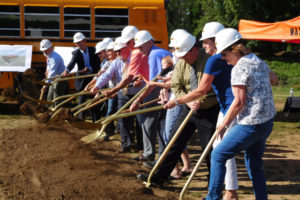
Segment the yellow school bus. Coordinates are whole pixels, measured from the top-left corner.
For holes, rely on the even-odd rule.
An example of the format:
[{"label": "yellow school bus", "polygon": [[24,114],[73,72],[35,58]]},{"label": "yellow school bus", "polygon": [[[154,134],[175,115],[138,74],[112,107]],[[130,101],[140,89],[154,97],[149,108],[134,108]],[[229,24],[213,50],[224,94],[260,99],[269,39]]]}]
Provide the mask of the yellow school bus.
[{"label": "yellow school bus", "polygon": [[[82,32],[87,38],[88,45],[93,46],[99,41],[106,37],[110,37],[114,38],[120,36],[122,29],[128,25],[134,25],[140,30],[148,30],[153,36],[157,45],[163,48],[168,48],[168,41],[166,19],[166,4],[165,0],[0,0],[0,45],[33,45],[31,67],[36,68],[45,69],[45,58],[39,48],[39,44],[41,40],[46,38],[51,40],[55,46],[74,46],[72,38],[75,32]],[[13,73],[7,72],[0,72],[0,92],[5,88],[13,84]]]}]

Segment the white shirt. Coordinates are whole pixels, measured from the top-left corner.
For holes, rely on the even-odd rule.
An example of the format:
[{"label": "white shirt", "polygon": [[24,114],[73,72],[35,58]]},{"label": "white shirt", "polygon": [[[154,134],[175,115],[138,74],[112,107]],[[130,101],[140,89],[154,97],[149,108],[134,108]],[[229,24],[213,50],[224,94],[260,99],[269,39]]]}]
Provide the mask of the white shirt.
[{"label": "white shirt", "polygon": [[250,125],[259,124],[263,123],[273,118],[276,113],[273,97],[272,90],[270,82],[269,75],[270,70],[267,64],[255,55],[252,53],[239,59],[237,63],[233,68],[231,74],[231,85],[242,85],[246,86],[246,100],[245,105],[241,111],[237,116],[238,124],[246,124]]}]

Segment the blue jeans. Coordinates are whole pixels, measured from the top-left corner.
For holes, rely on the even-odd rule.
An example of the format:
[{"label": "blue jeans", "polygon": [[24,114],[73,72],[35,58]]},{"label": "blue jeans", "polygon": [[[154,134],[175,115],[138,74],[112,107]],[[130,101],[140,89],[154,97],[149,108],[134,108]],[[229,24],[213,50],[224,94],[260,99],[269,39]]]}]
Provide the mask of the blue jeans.
[{"label": "blue jeans", "polygon": [[[117,96],[111,99],[108,99],[108,107],[107,111],[106,116],[109,116],[117,112],[118,110],[118,98]],[[108,124],[105,130],[106,134],[109,136],[110,136],[114,135],[115,129],[116,128],[114,124],[114,122],[112,122]]]},{"label": "blue jeans", "polygon": [[233,157],[238,153],[243,150],[245,150],[245,162],[246,168],[253,185],[255,196],[257,200],[267,200],[267,195],[266,182],[264,174],[262,167],[263,163],[262,157],[265,149],[266,140],[272,131],[273,123],[273,119],[272,119],[264,123],[255,125],[237,125],[232,128],[223,139],[219,145],[212,151],[211,160],[211,169],[209,189],[209,193],[206,198],[208,200],[218,200],[222,198],[222,191],[226,169],[225,164],[227,160]]},{"label": "blue jeans", "polygon": [[181,111],[182,107],[182,105],[178,105],[173,108],[167,110],[166,117],[165,127],[164,136],[163,134],[165,144],[167,145],[170,139],[170,135],[175,125],[175,123]]}]

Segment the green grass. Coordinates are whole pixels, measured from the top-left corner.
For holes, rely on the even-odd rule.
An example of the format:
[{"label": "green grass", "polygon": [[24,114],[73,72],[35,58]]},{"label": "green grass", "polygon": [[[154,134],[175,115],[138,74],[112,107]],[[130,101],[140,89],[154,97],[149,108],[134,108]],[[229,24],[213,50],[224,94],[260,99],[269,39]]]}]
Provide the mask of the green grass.
[{"label": "green grass", "polygon": [[300,59],[298,60],[297,60],[293,58],[286,57],[288,58],[274,58],[264,59],[271,69],[277,74],[279,81],[279,86],[280,86],[284,88],[288,88],[288,92],[292,87],[294,90],[294,92],[299,92],[300,94]]}]

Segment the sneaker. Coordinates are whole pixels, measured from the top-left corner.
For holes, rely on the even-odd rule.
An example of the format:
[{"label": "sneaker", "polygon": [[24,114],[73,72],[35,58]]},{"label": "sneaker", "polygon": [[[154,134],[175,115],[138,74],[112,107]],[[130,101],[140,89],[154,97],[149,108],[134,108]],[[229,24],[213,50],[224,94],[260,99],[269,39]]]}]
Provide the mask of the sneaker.
[{"label": "sneaker", "polygon": [[157,161],[155,160],[153,161],[147,161],[143,162],[143,166],[145,166],[147,168],[152,169],[155,165]]}]

